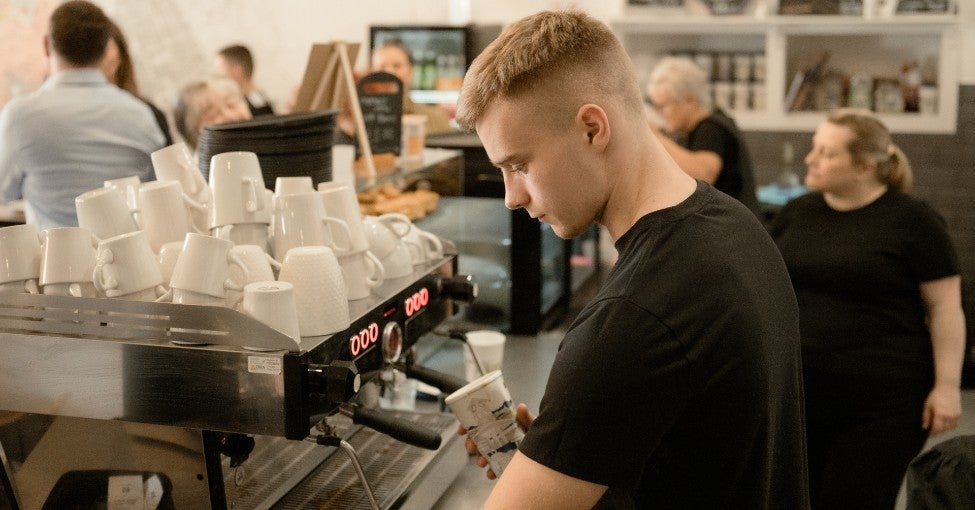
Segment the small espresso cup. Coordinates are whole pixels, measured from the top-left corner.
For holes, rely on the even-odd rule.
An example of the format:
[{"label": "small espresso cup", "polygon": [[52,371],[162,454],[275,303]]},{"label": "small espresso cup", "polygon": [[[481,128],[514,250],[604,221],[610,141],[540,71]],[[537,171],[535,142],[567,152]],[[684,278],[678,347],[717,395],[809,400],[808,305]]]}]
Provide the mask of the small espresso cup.
[{"label": "small espresso cup", "polygon": [[140,230],[123,234],[102,240],[98,243],[96,263],[93,273],[93,281],[97,290],[106,296],[116,298],[143,293],[148,290],[160,287],[163,282],[162,275],[156,257],[144,232]]},{"label": "small espresso cup", "polygon": [[301,343],[301,338],[293,284],[282,281],[256,281],[245,286],[240,311]]},{"label": "small espresso cup", "polygon": [[75,205],[79,226],[87,228],[99,239],[105,239],[140,230],[122,193],[113,187],[102,187],[84,193],[75,198]]}]

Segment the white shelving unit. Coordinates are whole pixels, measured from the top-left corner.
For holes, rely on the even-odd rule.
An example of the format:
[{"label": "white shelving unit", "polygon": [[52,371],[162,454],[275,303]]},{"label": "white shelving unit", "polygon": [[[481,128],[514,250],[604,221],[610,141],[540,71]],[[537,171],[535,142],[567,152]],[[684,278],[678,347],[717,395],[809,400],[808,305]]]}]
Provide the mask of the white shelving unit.
[{"label": "white shelving unit", "polygon": [[823,112],[789,112],[785,100],[789,85],[797,71],[810,67],[826,50],[830,53],[829,65],[847,74],[859,72],[876,76],[896,77],[902,63],[911,60],[935,65],[937,81],[937,109],[931,114],[908,113],[879,115],[892,132],[946,134],[956,132],[961,37],[957,16],[948,14],[898,15],[885,17],[833,16],[787,16],[755,14],[717,16],[665,13],[656,14],[627,12],[625,18],[610,23],[634,61],[643,84],[656,59],[671,53],[764,53],[766,64],[764,110],[733,110],[734,118],[744,131],[812,131],[823,118]]}]

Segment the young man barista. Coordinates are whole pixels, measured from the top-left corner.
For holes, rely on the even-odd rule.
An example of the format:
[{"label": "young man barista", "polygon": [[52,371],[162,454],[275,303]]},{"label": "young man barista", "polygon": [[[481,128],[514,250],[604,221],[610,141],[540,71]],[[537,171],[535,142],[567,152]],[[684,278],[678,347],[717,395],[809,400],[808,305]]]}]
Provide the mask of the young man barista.
[{"label": "young man barista", "polygon": [[462,128],[476,130],[490,158],[503,174],[506,206],[525,209],[565,239],[581,234],[594,221],[607,228],[620,255],[604,286],[573,323],[559,348],[536,419],[521,404],[517,417],[528,433],[488,499],[485,508],[808,508],[808,496],[796,298],[780,255],[762,225],[742,204],[684,173],[649,129],[631,61],[608,27],[578,10],[539,13],[514,23],[476,59],[464,81],[457,117]]}]

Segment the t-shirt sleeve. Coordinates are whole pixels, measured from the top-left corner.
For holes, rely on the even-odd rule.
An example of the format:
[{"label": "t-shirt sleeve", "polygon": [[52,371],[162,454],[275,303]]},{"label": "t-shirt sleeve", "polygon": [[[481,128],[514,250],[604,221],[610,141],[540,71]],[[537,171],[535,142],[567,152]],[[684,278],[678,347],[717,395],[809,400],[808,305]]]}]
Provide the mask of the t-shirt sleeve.
[{"label": "t-shirt sleeve", "polygon": [[631,492],[635,490],[648,460],[663,436],[681,413],[689,391],[689,372],[684,349],[675,339],[670,330],[650,313],[623,299],[606,299],[591,306],[567,333],[553,366],[537,418],[520,447],[522,452],[537,462],[569,476]]},{"label": "t-shirt sleeve", "polygon": [[955,249],[946,228],[946,224],[942,216],[924,202],[918,202],[914,216],[906,251],[907,263],[920,282],[931,281],[960,273],[960,267]]}]

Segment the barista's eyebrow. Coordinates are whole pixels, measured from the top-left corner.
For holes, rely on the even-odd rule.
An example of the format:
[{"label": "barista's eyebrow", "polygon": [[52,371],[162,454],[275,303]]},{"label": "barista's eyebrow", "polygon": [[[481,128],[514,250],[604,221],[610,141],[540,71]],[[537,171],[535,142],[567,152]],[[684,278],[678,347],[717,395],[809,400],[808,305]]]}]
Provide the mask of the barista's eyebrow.
[{"label": "barista's eyebrow", "polygon": [[524,159],[522,155],[518,154],[511,154],[498,161],[490,161],[493,165],[500,169],[511,164],[513,162],[519,160]]}]

